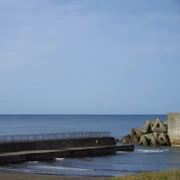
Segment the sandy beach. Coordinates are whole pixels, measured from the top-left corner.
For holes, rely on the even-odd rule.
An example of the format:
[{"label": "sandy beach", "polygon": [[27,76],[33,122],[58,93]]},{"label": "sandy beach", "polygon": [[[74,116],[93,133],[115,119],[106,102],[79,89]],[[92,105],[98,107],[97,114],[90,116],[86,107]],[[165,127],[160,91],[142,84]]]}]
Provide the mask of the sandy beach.
[{"label": "sandy beach", "polygon": [[16,173],[8,173],[0,172],[0,180],[108,180],[112,178],[104,177],[66,177],[62,176],[48,175],[38,175],[32,174]]}]

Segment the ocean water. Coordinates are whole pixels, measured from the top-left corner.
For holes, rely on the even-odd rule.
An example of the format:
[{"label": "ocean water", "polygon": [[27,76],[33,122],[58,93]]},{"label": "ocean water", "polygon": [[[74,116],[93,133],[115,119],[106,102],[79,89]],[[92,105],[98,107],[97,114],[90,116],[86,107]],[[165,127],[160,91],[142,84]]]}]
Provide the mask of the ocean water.
[{"label": "ocean water", "polygon": [[[117,152],[117,154],[110,156],[88,158],[58,158],[52,161],[42,162],[34,161],[13,165],[1,166],[0,171],[9,171],[29,173],[48,174],[71,176],[119,176],[129,174],[142,172],[159,171],[170,169],[180,168],[180,147],[147,147],[135,146],[135,152]],[[140,128],[144,124],[146,120],[151,120],[159,118],[163,121],[167,119],[166,115],[0,115],[0,135],[7,135],[41,133],[50,133],[71,132],[94,131],[110,131],[113,137],[120,138],[131,132],[131,128]]]}]

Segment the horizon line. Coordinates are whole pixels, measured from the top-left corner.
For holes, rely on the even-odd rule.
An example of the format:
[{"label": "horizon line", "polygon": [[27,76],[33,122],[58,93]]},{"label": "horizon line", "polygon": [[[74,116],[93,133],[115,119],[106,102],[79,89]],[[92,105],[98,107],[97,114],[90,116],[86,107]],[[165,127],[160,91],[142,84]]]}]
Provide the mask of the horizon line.
[{"label": "horizon line", "polygon": [[88,114],[84,113],[74,113],[70,114],[72,113],[65,114],[61,113],[63,114],[56,113],[52,113],[46,114],[47,113],[41,114],[43,113],[36,113],[38,114],[34,113],[21,113],[23,114],[18,113],[14,113],[10,114],[11,113],[6,114],[0,113],[0,116],[5,115],[166,115],[169,113],[164,114],[166,113],[131,113],[133,114],[129,113],[125,114],[124,113],[120,114],[116,113],[112,114],[114,113],[107,114],[107,113],[102,114],[104,113],[96,113],[98,114],[94,113],[89,113],[91,114],[87,113]]}]

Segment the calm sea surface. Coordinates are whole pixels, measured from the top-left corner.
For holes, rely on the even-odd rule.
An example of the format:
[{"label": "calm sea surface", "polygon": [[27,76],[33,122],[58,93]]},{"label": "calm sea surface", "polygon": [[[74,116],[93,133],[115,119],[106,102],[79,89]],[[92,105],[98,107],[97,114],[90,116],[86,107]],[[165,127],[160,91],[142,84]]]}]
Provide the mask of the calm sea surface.
[{"label": "calm sea surface", "polygon": [[[135,152],[125,153],[119,152],[115,155],[109,156],[90,158],[79,158],[75,159],[65,158],[58,158],[53,161],[47,162],[40,162],[36,161],[19,164],[0,167],[0,171],[12,171],[30,173],[51,174],[73,176],[118,176],[133,173],[137,173],[147,171],[159,171],[169,169],[180,168],[180,148],[176,147],[147,147],[135,146]],[[130,132],[132,128],[140,128],[144,124],[146,120],[152,120],[159,117],[163,122],[167,119],[166,115],[0,115],[0,135],[7,135],[41,133],[75,132],[88,131],[107,131],[112,133],[112,136],[120,138]]]}]

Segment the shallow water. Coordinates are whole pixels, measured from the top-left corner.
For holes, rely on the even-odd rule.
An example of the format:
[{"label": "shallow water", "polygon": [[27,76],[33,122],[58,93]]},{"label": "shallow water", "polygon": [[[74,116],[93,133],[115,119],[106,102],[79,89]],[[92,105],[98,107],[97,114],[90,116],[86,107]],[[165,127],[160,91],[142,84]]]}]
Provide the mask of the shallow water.
[{"label": "shallow water", "polygon": [[[119,152],[115,155],[110,156],[87,158],[58,158],[53,161],[43,162],[33,161],[35,162],[28,162],[20,164],[0,167],[0,171],[12,171],[29,173],[52,174],[72,176],[117,176],[132,173],[136,173],[150,171],[160,171],[168,169],[180,168],[180,148],[176,147],[146,147],[136,146],[134,152]],[[87,115],[72,115],[68,116],[64,115],[58,116],[59,115],[49,116],[51,115],[21,116],[17,115],[15,116],[0,116],[0,122],[1,130],[0,134],[4,135],[11,134],[44,133],[67,132],[94,131],[108,131],[112,132],[112,135],[116,137],[121,137],[129,133],[132,127],[139,128],[148,120],[154,119],[158,117],[164,121],[167,117],[164,115],[94,115],[93,116]]]}]

